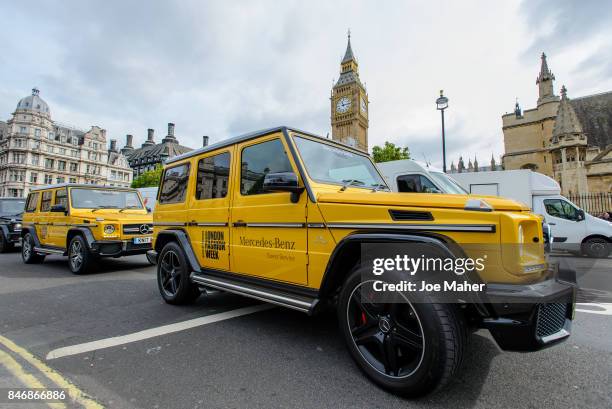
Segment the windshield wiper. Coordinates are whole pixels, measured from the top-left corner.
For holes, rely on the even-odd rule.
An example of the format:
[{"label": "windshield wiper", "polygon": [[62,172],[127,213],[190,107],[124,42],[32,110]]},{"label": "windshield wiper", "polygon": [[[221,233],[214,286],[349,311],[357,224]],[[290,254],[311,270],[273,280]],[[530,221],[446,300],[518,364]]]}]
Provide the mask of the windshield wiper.
[{"label": "windshield wiper", "polygon": [[340,191],[345,191],[349,185],[365,185],[365,182],[355,179],[349,179],[347,180],[342,180],[343,185]]},{"label": "windshield wiper", "polygon": [[383,184],[373,184],[371,185],[372,189],[372,192],[376,192],[380,189],[384,189],[385,190],[390,191],[389,187]]},{"label": "windshield wiper", "polygon": [[141,209],[141,207],[139,206],[127,206],[122,208],[118,211],[121,212],[125,211],[123,210],[134,209]]},{"label": "windshield wiper", "polygon": [[115,209],[119,207],[115,206],[99,206],[97,207],[92,209],[92,212],[94,212],[98,210],[105,209]]}]

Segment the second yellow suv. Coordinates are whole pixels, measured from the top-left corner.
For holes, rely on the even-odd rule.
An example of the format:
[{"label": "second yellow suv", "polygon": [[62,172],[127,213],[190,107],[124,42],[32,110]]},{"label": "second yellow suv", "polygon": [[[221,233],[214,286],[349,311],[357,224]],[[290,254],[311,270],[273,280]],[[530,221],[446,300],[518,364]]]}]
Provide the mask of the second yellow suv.
[{"label": "second yellow suv", "polygon": [[22,240],[22,257],[25,264],[41,263],[48,254],[67,255],[69,258],[69,269],[77,275],[86,272],[97,257],[116,257],[145,253],[151,249],[152,233],[152,217],[144,206],[139,192],[133,189],[103,186],[70,184],[60,184],[32,189],[27,198],[23,219]]}]

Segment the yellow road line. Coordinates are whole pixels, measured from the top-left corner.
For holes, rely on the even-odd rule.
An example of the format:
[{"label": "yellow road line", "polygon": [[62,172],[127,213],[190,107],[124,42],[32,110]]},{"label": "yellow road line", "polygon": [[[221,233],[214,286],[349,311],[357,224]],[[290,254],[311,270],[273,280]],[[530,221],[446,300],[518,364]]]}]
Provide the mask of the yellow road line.
[{"label": "yellow road line", "polygon": [[0,344],[4,345],[5,347],[18,355],[29,363],[41,372],[59,387],[67,390],[69,395],[73,400],[81,405],[86,409],[104,409],[104,407],[89,397],[83,392],[53,369],[48,366],[25,349],[19,346],[10,340],[0,335]]},{"label": "yellow road line", "polygon": [[[28,388],[45,389],[47,388],[34,376],[25,371],[21,365],[12,357],[7,353],[1,350],[0,351],[0,364],[6,368],[10,373]],[[64,409],[66,408],[65,404],[58,402],[44,402],[50,407],[54,409]]]}]

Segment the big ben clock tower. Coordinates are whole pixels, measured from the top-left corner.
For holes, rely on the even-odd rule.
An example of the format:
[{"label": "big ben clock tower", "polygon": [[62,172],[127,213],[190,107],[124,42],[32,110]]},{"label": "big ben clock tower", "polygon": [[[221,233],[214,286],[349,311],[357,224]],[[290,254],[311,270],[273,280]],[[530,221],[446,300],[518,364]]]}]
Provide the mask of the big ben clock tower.
[{"label": "big ben clock tower", "polygon": [[341,62],[341,72],[338,80],[333,87],[331,99],[331,113],[332,139],[336,140],[359,149],[368,153],[368,97],[365,88],[359,79],[358,64],[351,47],[350,36],[350,30],[348,36],[348,43],[344,57]]}]

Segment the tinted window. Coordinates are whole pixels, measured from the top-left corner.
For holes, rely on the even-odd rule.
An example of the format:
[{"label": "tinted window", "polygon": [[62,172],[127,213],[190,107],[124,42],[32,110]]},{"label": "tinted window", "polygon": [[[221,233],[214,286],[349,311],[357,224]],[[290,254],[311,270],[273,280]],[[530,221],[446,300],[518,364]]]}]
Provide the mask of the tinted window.
[{"label": "tinted window", "polygon": [[39,194],[38,192],[34,193],[31,193],[28,197],[27,201],[26,212],[35,212],[37,207]]},{"label": "tinted window", "polygon": [[4,214],[9,215],[21,213],[23,212],[25,204],[25,200],[0,200],[0,214]]},{"label": "tinted window", "polygon": [[282,143],[278,138],[270,141],[265,142],[245,148],[242,152],[241,165],[241,193],[244,195],[251,195],[265,193],[263,190],[263,182],[266,174],[270,173],[289,172],[293,172],[292,168]]},{"label": "tinted window", "polygon": [[43,192],[42,195],[40,211],[43,212],[47,212],[50,210],[53,191],[48,190]]},{"label": "tinted window", "polygon": [[427,193],[440,193],[439,189],[427,178],[421,175],[402,175],[397,178],[398,190],[400,192]]},{"label": "tinted window", "polygon": [[68,208],[68,204],[67,195],[66,189],[60,189],[56,191],[55,202],[56,205],[63,205],[67,208]]},{"label": "tinted window", "polygon": [[159,201],[160,204],[175,203],[183,202],[185,199],[189,176],[189,164],[179,165],[165,170],[160,192]]},{"label": "tinted window", "polygon": [[227,190],[229,174],[230,158],[230,153],[223,153],[214,156],[201,159],[198,163],[197,174],[196,199],[201,200],[201,199],[222,198],[227,195]]},{"label": "tinted window", "polygon": [[557,199],[546,199],[544,202],[546,212],[551,216],[571,220],[579,220],[578,213],[577,209],[565,200]]}]

